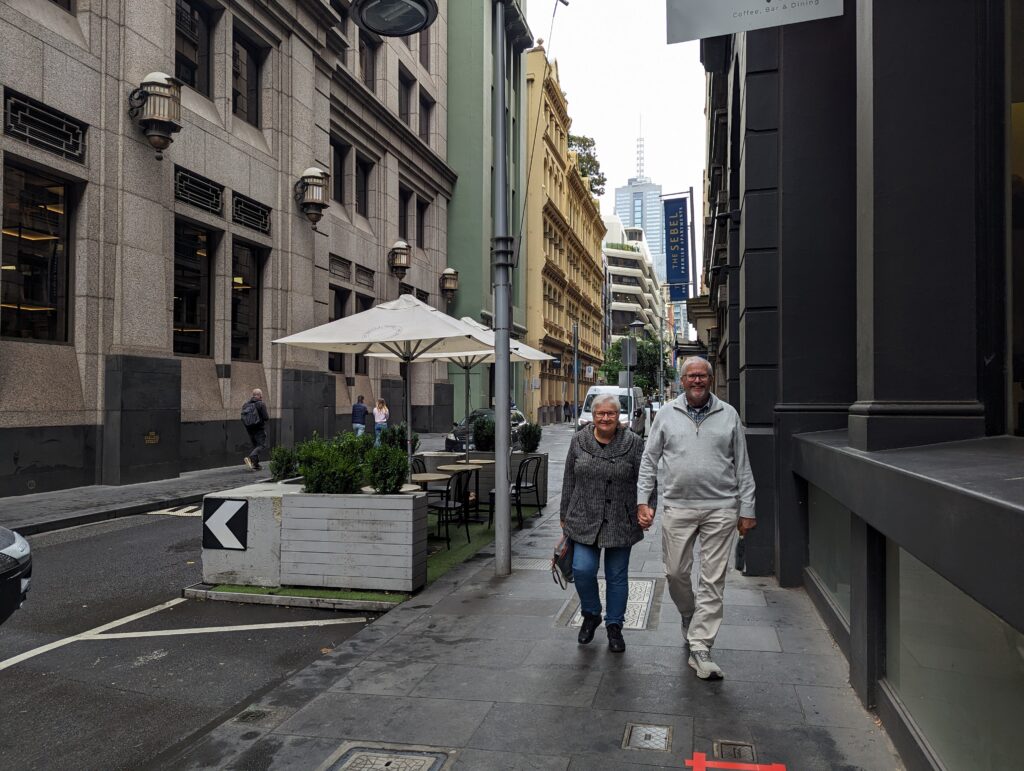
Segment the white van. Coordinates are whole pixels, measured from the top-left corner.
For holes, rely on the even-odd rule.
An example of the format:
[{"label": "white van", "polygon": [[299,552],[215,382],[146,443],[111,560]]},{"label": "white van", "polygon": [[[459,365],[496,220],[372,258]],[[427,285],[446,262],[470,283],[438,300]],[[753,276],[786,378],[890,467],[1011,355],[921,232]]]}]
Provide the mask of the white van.
[{"label": "white van", "polygon": [[635,386],[631,389],[615,386],[606,385],[604,386],[592,386],[589,390],[583,403],[577,424],[578,428],[593,421],[591,407],[596,396],[603,394],[614,394],[619,398],[620,408],[620,424],[628,427],[641,436],[645,434],[646,424],[646,414],[644,408],[644,399],[641,389]]}]

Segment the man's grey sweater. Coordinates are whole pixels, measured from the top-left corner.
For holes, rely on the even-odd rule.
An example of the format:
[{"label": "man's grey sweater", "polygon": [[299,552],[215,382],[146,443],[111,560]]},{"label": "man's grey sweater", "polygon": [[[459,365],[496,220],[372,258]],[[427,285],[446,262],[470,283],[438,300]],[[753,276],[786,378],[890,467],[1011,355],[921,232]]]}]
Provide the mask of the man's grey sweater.
[{"label": "man's grey sweater", "polygon": [[663,504],[670,506],[706,509],[739,506],[739,516],[755,519],[755,486],[748,458],[743,428],[734,408],[712,395],[708,413],[698,425],[688,413],[684,393],[661,409],[653,422],[641,463],[636,503],[646,503],[658,482]]}]

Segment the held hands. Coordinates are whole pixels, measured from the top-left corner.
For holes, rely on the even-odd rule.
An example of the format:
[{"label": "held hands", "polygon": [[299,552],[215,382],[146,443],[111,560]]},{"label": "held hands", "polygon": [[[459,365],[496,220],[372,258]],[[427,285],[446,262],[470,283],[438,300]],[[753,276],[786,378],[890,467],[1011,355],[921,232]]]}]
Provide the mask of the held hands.
[{"label": "held hands", "polygon": [[739,517],[737,523],[737,528],[741,537],[746,535],[751,530],[756,527],[757,523],[756,519],[753,518]]},{"label": "held hands", "polygon": [[638,504],[637,509],[637,516],[638,524],[645,530],[649,529],[653,523],[654,517],[654,510],[649,505],[643,504]]}]

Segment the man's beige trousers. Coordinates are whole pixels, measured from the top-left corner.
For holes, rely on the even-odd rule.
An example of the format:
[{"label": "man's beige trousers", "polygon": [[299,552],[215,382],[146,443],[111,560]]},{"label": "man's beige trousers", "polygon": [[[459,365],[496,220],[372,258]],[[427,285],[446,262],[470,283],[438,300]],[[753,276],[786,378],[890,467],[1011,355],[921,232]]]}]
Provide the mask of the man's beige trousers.
[{"label": "man's beige trousers", "polygon": [[[682,616],[693,616],[686,635],[691,649],[711,650],[723,619],[723,597],[731,550],[739,514],[738,507],[722,509],[700,509],[682,508],[663,505],[662,524],[662,544],[664,564],[670,595]],[[695,595],[692,583],[693,551],[698,535],[700,539],[700,582]]]}]

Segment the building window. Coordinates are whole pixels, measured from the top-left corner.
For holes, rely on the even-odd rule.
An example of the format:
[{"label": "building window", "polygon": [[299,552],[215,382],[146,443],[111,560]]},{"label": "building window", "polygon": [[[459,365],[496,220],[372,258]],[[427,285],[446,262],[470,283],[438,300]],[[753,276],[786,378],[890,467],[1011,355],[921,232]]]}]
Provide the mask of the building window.
[{"label": "building window", "polygon": [[[357,353],[354,358],[354,371],[356,375],[368,375],[368,357]],[[355,311],[358,313],[368,310],[374,306],[374,298],[366,295],[356,294],[356,306]]]},{"label": "building window", "polygon": [[818,487],[808,484],[808,519],[809,567],[815,574],[820,584],[831,597],[849,623],[850,606],[851,570],[850,544],[851,512]]},{"label": "building window", "polygon": [[399,118],[406,124],[411,126],[413,93],[415,88],[415,80],[405,72],[400,70],[399,75]]},{"label": "building window", "polygon": [[409,211],[412,199],[412,192],[405,188],[399,187],[398,215],[398,235],[401,240],[409,241]]},{"label": "building window", "polygon": [[184,83],[206,96],[210,96],[210,28],[208,11],[193,0],[176,0],[176,46],[175,76]]},{"label": "building window", "polygon": [[419,34],[419,61],[424,68],[429,71],[430,63],[430,42],[429,27],[423,29]]},{"label": "building window", "polygon": [[259,249],[246,243],[235,240],[232,247],[232,301],[231,356],[233,360],[252,361],[260,361],[260,339],[261,319],[260,296],[261,255]]},{"label": "building window", "polygon": [[2,263],[0,267],[0,337],[61,342],[68,342],[68,275],[69,269],[68,184],[51,176],[5,164],[2,228]]},{"label": "building window", "polygon": [[358,52],[359,52],[360,75],[364,84],[368,88],[372,91],[375,91],[376,73],[376,59],[379,46],[378,42],[369,38],[366,33],[360,32]]},{"label": "building window", "polygon": [[[350,294],[350,290],[334,286],[330,286],[330,296],[329,321],[334,321],[345,317]],[[333,372],[344,374],[346,370],[346,354],[331,352],[328,358],[328,369]]]},{"label": "building window", "polygon": [[180,221],[175,223],[174,255],[175,259],[173,311],[173,349],[175,354],[205,356],[210,354],[211,287],[211,254],[213,247],[210,231]]},{"label": "building window", "polygon": [[419,100],[419,108],[418,135],[425,143],[430,144],[431,123],[434,103],[421,88]]},{"label": "building window", "polygon": [[72,4],[73,0],[49,0],[53,3],[57,5],[61,8],[70,13],[73,13],[73,9]]},{"label": "building window", "polygon": [[260,103],[260,52],[257,46],[235,29],[233,39],[232,68],[232,94],[233,114],[254,126],[259,127]]},{"label": "building window", "polygon": [[373,162],[361,156],[357,156],[356,163],[356,209],[357,213],[367,218],[371,215],[369,206],[371,177],[374,166]]},{"label": "building window", "polygon": [[887,541],[885,572],[885,677],[944,768],[1012,768],[1020,765],[1018,749],[1019,715],[1024,714],[1024,668],[1021,664],[1024,635],[892,541]]},{"label": "building window", "polygon": [[427,246],[426,235],[429,203],[422,199],[418,199],[416,206],[416,244],[418,248],[425,250]]},{"label": "building window", "polygon": [[332,199],[340,203],[345,203],[344,189],[345,169],[347,162],[350,146],[333,137],[330,141],[331,147],[331,153],[332,175],[331,183],[332,187]]}]

